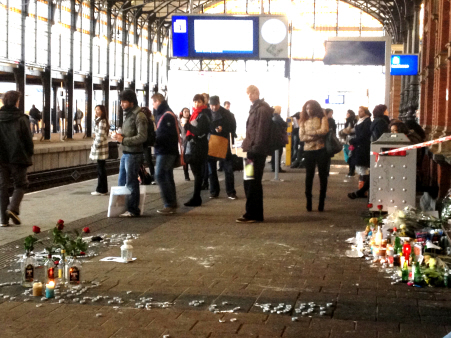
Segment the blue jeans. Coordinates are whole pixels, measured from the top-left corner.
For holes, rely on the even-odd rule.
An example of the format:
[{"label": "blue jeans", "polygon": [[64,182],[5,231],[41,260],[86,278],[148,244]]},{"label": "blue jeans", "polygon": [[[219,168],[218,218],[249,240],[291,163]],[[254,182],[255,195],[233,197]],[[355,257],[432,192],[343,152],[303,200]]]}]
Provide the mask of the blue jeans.
[{"label": "blue jeans", "polygon": [[118,182],[118,186],[126,186],[131,192],[130,198],[128,199],[127,208],[128,211],[136,216],[140,215],[139,203],[140,201],[140,190],[138,178],[139,169],[143,162],[143,154],[123,154],[121,158],[120,164],[120,168]]},{"label": "blue jeans", "polygon": [[[215,196],[219,196],[220,188],[217,173],[217,159],[208,159],[208,164],[210,184],[210,195]],[[225,181],[226,191],[228,196],[236,194],[236,191],[234,187],[234,177],[232,160],[227,160],[223,160],[223,169],[225,177]]]},{"label": "blue jeans", "polygon": [[173,208],[177,208],[176,190],[173,173],[174,164],[178,155],[167,154],[165,155],[156,155],[156,162],[155,179],[159,186],[160,190],[160,194],[163,200],[165,207]]}]

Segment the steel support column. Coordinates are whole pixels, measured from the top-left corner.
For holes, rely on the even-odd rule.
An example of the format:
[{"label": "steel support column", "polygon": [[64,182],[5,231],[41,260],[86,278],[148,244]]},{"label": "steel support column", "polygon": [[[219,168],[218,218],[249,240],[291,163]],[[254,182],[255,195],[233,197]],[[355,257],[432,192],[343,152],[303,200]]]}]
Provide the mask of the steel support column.
[{"label": "steel support column", "polygon": [[25,39],[26,33],[26,18],[28,15],[28,10],[29,0],[23,0],[21,3],[21,58],[17,68],[14,71],[16,82],[16,90],[20,92],[21,96],[19,105],[19,109],[25,113],[25,107],[26,85],[26,50],[25,45],[26,37]]},{"label": "steel support column", "polygon": [[94,107],[93,104],[93,93],[94,89],[93,84],[93,71],[94,73],[93,64],[93,59],[94,53],[93,51],[94,47],[93,40],[94,42],[96,24],[95,15],[95,0],[90,0],[90,34],[89,51],[90,55],[89,74],[85,80],[85,94],[86,106],[85,129],[85,133],[86,137],[92,137],[92,116]]},{"label": "steel support column", "polygon": [[52,114],[53,127],[52,131],[53,133],[57,133],[59,130],[58,126],[59,126],[58,110],[57,97],[58,87],[53,87],[53,102]]},{"label": "steel support column", "polygon": [[110,106],[110,76],[109,78],[110,70],[110,46],[112,38],[112,27],[111,23],[112,15],[112,5],[111,1],[107,1],[107,43],[106,58],[107,56],[106,65],[106,75],[103,81],[102,87],[103,91],[103,103],[105,106],[108,113],[110,120],[112,116]]},{"label": "steel support column", "polygon": [[70,39],[70,65],[69,70],[65,78],[66,86],[67,113],[67,126],[66,139],[73,139],[73,132],[74,110],[74,33],[76,29],[76,20],[75,1],[71,1],[71,10],[70,14],[71,16]]},{"label": "steel support column", "polygon": [[[51,125],[52,87],[52,76],[51,72],[52,64],[52,21],[48,19],[47,26],[47,49],[47,65],[44,71],[41,75],[42,82],[44,94],[43,121],[44,126],[40,126],[44,129],[44,140],[50,140],[51,136]],[[53,14],[53,4],[50,0],[48,3],[48,18],[51,18]]]}]

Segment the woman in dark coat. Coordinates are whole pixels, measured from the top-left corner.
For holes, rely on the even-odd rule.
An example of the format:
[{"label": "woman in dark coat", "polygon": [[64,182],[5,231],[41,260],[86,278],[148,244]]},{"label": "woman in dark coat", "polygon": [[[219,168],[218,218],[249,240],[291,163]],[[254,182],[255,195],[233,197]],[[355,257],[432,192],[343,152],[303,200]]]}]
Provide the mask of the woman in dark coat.
[{"label": "woman in dark coat", "polygon": [[349,171],[346,177],[351,177],[355,176],[355,164],[354,157],[349,157],[349,150],[350,140],[355,137],[355,126],[357,122],[356,116],[353,110],[348,110],[347,112],[346,119],[345,128],[341,131],[342,135],[346,142],[343,147],[345,155],[345,161],[347,158],[347,162],[349,167]]},{"label": "woman in dark coat", "polygon": [[[349,143],[353,148],[349,147],[353,153],[352,156],[354,159],[357,173],[361,176],[359,179],[365,183],[370,181],[369,180],[370,152],[371,140],[371,134],[370,130],[371,124],[371,114],[368,109],[368,108],[361,106],[358,111],[359,119],[355,127],[355,138],[351,139]],[[358,197],[364,197],[366,191],[361,191],[362,189],[348,194],[348,198],[354,199]]]},{"label": "woman in dark coat", "polygon": [[387,133],[390,132],[388,127],[389,123],[388,121],[387,123],[388,117],[384,114],[387,109],[386,105],[380,104],[375,107],[373,111],[373,117],[374,119],[372,123],[370,128],[371,134],[371,141],[374,142],[376,141],[381,137],[383,133]]},{"label": "woman in dark coat", "polygon": [[192,198],[184,204],[185,206],[196,207],[202,205],[201,193],[203,174],[205,170],[205,165],[208,154],[208,137],[210,122],[209,116],[211,116],[211,112],[204,101],[204,97],[200,94],[196,94],[193,99],[193,110],[189,120],[186,124],[182,125],[186,131],[186,143],[193,139],[195,140],[197,149],[199,151],[197,157],[190,164],[191,169],[194,176],[194,190]]}]

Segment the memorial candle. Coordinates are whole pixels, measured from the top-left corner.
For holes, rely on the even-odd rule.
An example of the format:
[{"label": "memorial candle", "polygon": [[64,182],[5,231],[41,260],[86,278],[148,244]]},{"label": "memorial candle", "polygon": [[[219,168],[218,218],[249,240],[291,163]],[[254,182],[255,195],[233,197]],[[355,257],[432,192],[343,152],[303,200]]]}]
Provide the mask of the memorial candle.
[{"label": "memorial candle", "polygon": [[55,283],[52,281],[50,281],[47,285],[46,283],[45,297],[48,298],[54,298],[54,291]]},{"label": "memorial candle", "polygon": [[33,293],[32,291],[33,296],[42,296],[42,284],[41,282],[37,282],[33,284]]}]

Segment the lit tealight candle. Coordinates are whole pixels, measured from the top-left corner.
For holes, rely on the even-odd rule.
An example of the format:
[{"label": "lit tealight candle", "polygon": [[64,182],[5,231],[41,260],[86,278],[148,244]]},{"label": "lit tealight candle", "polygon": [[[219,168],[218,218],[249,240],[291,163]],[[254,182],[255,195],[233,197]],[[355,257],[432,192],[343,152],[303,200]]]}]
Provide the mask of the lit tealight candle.
[{"label": "lit tealight candle", "polygon": [[46,283],[45,297],[48,298],[54,298],[54,291],[55,283],[52,281],[50,281],[47,285]]},{"label": "lit tealight candle", "polygon": [[35,282],[33,285],[33,293],[32,291],[33,296],[42,296],[42,289],[43,287],[41,282]]}]

